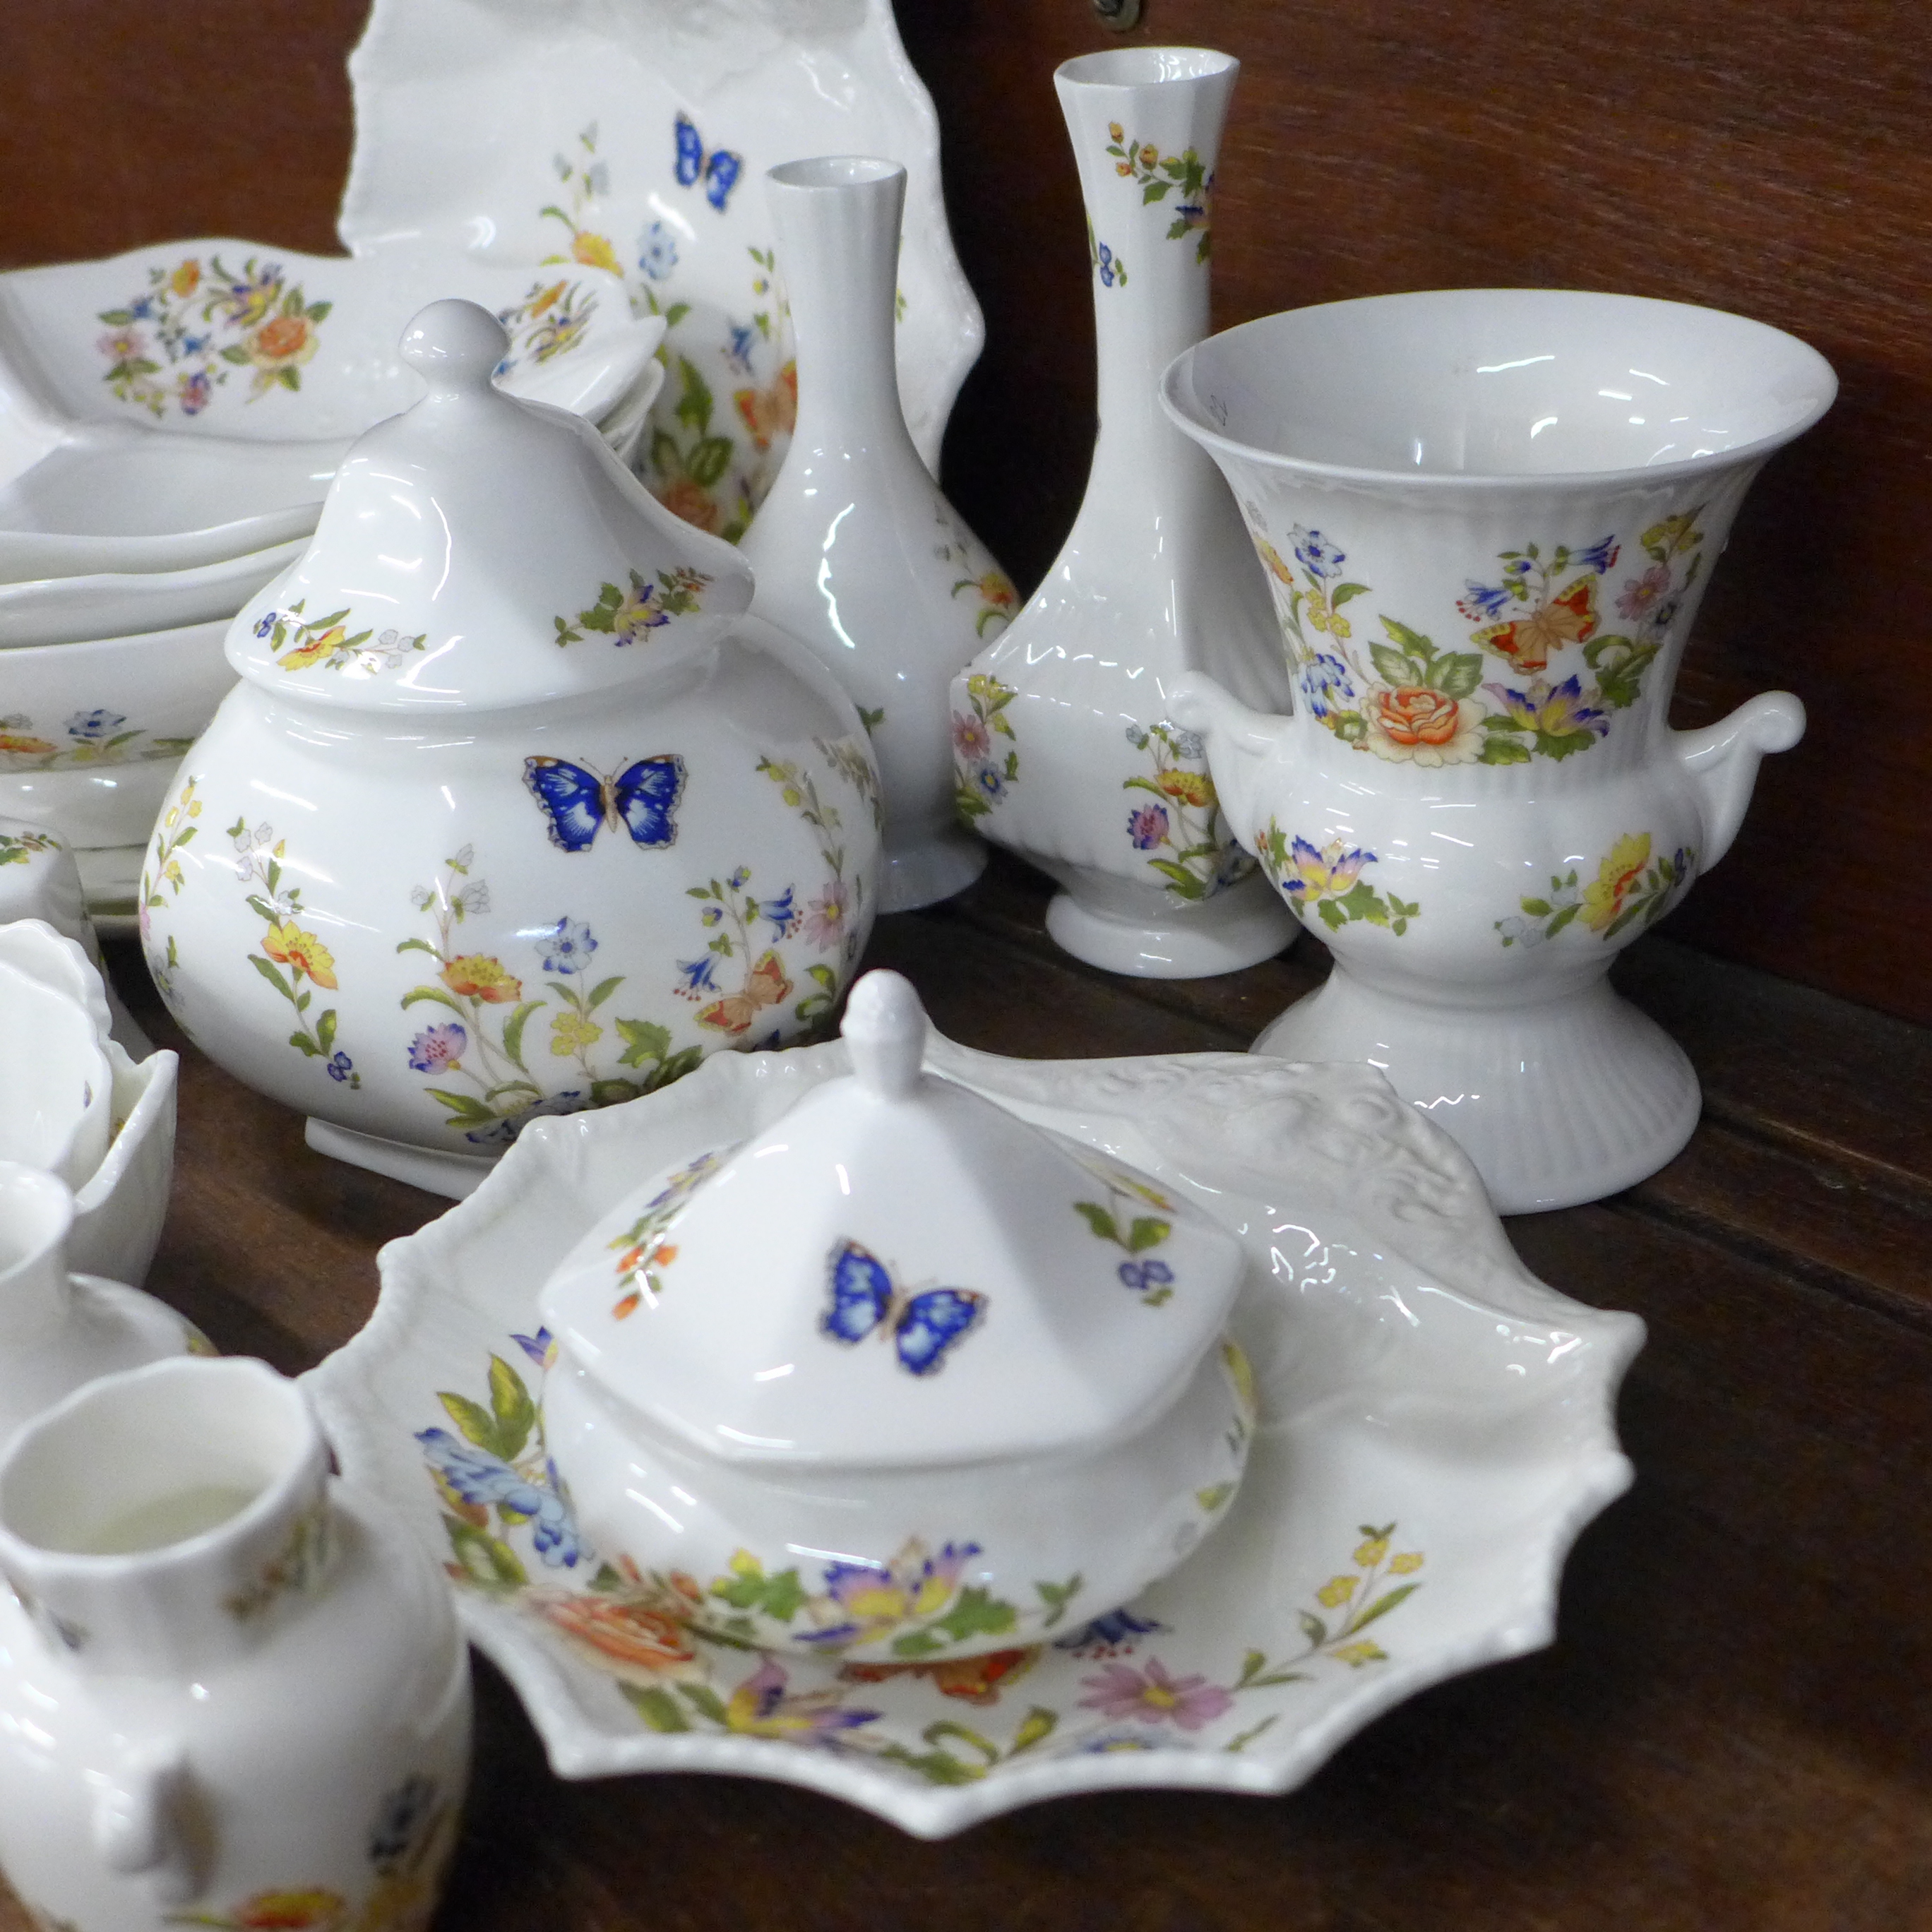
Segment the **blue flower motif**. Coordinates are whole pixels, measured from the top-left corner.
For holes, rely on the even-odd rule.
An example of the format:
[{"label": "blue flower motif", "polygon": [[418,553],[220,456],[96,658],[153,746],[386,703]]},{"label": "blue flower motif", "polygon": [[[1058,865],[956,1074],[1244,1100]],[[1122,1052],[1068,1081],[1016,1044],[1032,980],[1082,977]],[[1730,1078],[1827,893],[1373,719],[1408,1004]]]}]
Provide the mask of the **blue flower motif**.
[{"label": "blue flower motif", "polygon": [[1074,1652],[1095,1645],[1114,1646],[1126,1643],[1134,1636],[1166,1631],[1169,1628],[1156,1619],[1141,1618],[1123,1607],[1093,1619],[1080,1629],[1055,1640],[1055,1648]]},{"label": "blue flower motif", "polygon": [[540,1327],[534,1336],[513,1334],[512,1337],[532,1361],[542,1369],[547,1370],[554,1364],[556,1352],[556,1342],[547,1327]]},{"label": "blue flower motif", "polygon": [[1505,564],[1504,574],[1508,576],[1524,577],[1529,574],[1532,566],[1529,559],[1518,556]]},{"label": "blue flower motif", "polygon": [[542,956],[543,970],[566,976],[586,970],[598,945],[586,925],[561,916],[554,928],[544,929],[535,937]]},{"label": "blue flower motif", "polygon": [[[1108,1731],[1097,1734],[1078,1746],[1078,1755],[1100,1755],[1148,1752],[1157,1749],[1156,1744],[1144,1734],[1119,1731]],[[1172,1741],[1163,1739],[1162,1748],[1172,1748]]]},{"label": "blue flower motif", "polygon": [[350,1058],[344,1052],[338,1050],[327,1062],[326,1070],[331,1078],[339,1083],[348,1081],[352,1071],[353,1064]]},{"label": "blue flower motif", "polygon": [[719,990],[716,975],[716,956],[706,953],[692,961],[677,962],[677,970],[684,982],[682,990],[692,997]]},{"label": "blue flower motif", "polygon": [[1125,1261],[1119,1264],[1118,1274],[1123,1283],[1135,1291],[1143,1292],[1153,1286],[1171,1285],[1174,1279],[1172,1270],[1166,1264],[1156,1259],[1144,1262]]},{"label": "blue flower motif", "polygon": [[183,338],[181,346],[184,356],[190,356],[202,353],[209,347],[212,338],[206,336],[188,336]]},{"label": "blue flower motif", "polygon": [[1104,286],[1112,286],[1115,284],[1114,259],[1111,248],[1104,242],[1097,244],[1098,270]]},{"label": "blue flower motif", "polygon": [[980,793],[990,802],[997,802],[1003,797],[1006,788],[1006,781],[1001,771],[996,766],[989,764],[977,767],[974,774],[974,782]]},{"label": "blue flower motif", "polygon": [[752,374],[751,356],[755,342],[755,332],[752,325],[730,322],[726,356],[728,364],[737,372],[748,376]]},{"label": "blue flower motif", "polygon": [[475,1505],[494,1504],[532,1520],[534,1545],[548,1568],[572,1568],[578,1563],[582,1550],[578,1531],[568,1507],[557,1490],[554,1467],[546,1463],[546,1484],[540,1486],[499,1458],[458,1438],[446,1430],[436,1426],[416,1433],[428,1460],[463,1502]]},{"label": "blue flower motif", "polygon": [[278,620],[278,613],[271,610],[264,614],[254,628],[254,634],[258,638],[265,638],[268,636]]},{"label": "blue flower motif", "polygon": [[1296,556],[1312,574],[1324,580],[1336,574],[1346,559],[1346,554],[1316,530],[1306,529],[1298,524],[1292,530],[1291,536]]},{"label": "blue flower motif", "polygon": [[1355,694],[1348,668],[1341,658],[1326,652],[1316,655],[1303,666],[1300,681],[1312,716],[1318,720],[1328,717],[1334,709],[1346,709],[1353,704]]},{"label": "blue flower motif", "polygon": [[729,886],[734,890],[742,890],[751,875],[749,868],[741,866],[731,874],[728,881]]},{"label": "blue flower motif", "polygon": [[788,886],[779,898],[756,902],[755,916],[766,920],[774,927],[776,937],[782,938],[795,928],[800,916],[794,907],[794,888]]},{"label": "blue flower motif", "polygon": [[1613,535],[1606,536],[1588,549],[1575,553],[1571,561],[1576,565],[1600,574],[1608,571],[1614,563],[1619,552],[1620,548]]},{"label": "blue flower motif", "polygon": [[151,318],[154,312],[152,297],[142,296],[130,304],[128,313],[135,320],[145,320]]},{"label": "blue flower motif", "polygon": [[83,742],[98,742],[127,722],[124,716],[98,708],[88,712],[75,714],[68,719],[66,728],[69,736]]},{"label": "blue flower motif", "polygon": [[384,1796],[369,1841],[370,1862],[381,1873],[400,1863],[410,1851],[434,1808],[439,1794],[435,1781],[416,1774]]},{"label": "blue flower motif", "polygon": [[652,221],[640,232],[638,241],[639,268],[652,280],[663,280],[670,276],[680,260],[674,232],[663,221]]},{"label": "blue flower motif", "polygon": [[1466,581],[1466,595],[1458,600],[1458,610],[1472,622],[1494,622],[1513,600],[1508,587],[1484,586],[1471,580]]}]

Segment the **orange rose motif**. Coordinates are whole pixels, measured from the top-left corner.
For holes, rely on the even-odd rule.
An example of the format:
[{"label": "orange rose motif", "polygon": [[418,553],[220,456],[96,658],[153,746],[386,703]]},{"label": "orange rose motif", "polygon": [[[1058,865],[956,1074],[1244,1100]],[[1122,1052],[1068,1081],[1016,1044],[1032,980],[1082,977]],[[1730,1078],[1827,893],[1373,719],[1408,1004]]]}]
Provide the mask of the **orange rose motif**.
[{"label": "orange rose motif", "polygon": [[303,316],[284,314],[268,320],[256,332],[250,348],[251,359],[260,367],[287,367],[313,353],[315,344],[311,323]]},{"label": "orange rose motif", "polygon": [[1004,610],[1012,607],[1017,602],[1017,595],[1014,587],[1002,572],[994,570],[988,572],[977,580],[976,587],[982,602],[998,609]]},{"label": "orange rose motif", "polygon": [[1377,724],[1396,745],[1409,746],[1446,745],[1456,735],[1460,712],[1456,699],[1422,686],[1378,690],[1371,695]]},{"label": "orange rose motif", "polygon": [[722,529],[722,517],[718,502],[706,489],[689,478],[679,478],[670,482],[658,495],[662,506],[685,521],[715,535]]},{"label": "orange rose motif", "polygon": [[450,990],[460,997],[473,998],[489,1004],[512,1004],[521,1000],[521,982],[507,970],[498,960],[488,956],[469,955],[452,958],[443,966],[440,976]]},{"label": "orange rose motif", "polygon": [[1184,805],[1199,808],[1214,804],[1216,797],[1212,781],[1207,775],[1180,769],[1169,769],[1159,772],[1156,782],[1162,792]]},{"label": "orange rose motif", "polygon": [[550,1596],[536,1605],[544,1619],[623,1675],[640,1674],[649,1679],[678,1672],[694,1662],[697,1654],[686,1630],[665,1611],[610,1595],[587,1594]]}]

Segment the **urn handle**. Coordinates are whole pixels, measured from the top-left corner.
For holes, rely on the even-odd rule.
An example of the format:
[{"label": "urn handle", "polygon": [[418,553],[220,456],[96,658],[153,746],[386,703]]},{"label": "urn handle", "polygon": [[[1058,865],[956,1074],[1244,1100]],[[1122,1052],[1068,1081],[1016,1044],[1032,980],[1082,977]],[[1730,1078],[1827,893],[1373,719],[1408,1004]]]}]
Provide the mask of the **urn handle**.
[{"label": "urn handle", "polygon": [[1292,718],[1256,710],[1238,700],[1210,676],[1192,671],[1178,680],[1170,692],[1170,712],[1178,724],[1205,734],[1214,784],[1226,809],[1230,830],[1257,823],[1252,790],[1262,762],[1274,752],[1292,726]]},{"label": "urn handle", "polygon": [[95,1851],[110,1870],[129,1876],[148,1874],[154,1897],[162,1906],[180,1905],[192,1899],[200,1888],[196,1844],[188,1826],[190,1782],[184,1748],[177,1739],[164,1738],[129,1746],[118,1768],[95,1791],[91,1832]]},{"label": "urn handle", "polygon": [[1695,731],[1672,733],[1676,754],[1696,784],[1704,819],[1704,840],[1699,854],[1700,870],[1707,871],[1725,854],[1736,836],[1754,791],[1760,763],[1765,754],[1790,749],[1800,742],[1806,727],[1806,712],[1802,700],[1792,692],[1778,691],[1759,694],[1714,724]]}]

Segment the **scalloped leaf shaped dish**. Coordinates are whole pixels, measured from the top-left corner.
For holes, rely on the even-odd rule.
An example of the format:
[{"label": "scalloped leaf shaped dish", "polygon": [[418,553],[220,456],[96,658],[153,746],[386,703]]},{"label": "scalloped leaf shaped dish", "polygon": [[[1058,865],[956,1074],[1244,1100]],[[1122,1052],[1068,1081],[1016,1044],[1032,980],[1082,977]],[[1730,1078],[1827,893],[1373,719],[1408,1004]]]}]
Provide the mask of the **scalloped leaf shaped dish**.
[{"label": "scalloped leaf shaped dish", "polygon": [[636,460],[640,478],[668,506],[704,528],[736,540],[777,473],[796,414],[790,328],[775,269],[763,174],[775,164],[821,154],[880,154],[904,164],[909,180],[899,277],[898,368],[908,425],[933,470],[952,400],[984,341],[981,314],[953,250],[941,192],[937,122],[928,95],[903,52],[889,0],[648,0],[614,8],[605,0],[377,0],[350,66],[356,102],[356,144],[338,227],[352,254],[421,248],[426,238],[507,262],[589,265],[623,275],[635,310],[667,316],[666,380]]},{"label": "scalloped leaf shaped dish", "polygon": [[843,1044],[714,1060],[671,1089],[611,1110],[536,1124],[467,1202],[381,1252],[381,1300],[365,1330],[308,1378],[347,1474],[386,1492],[451,1574],[470,1634],[515,1683],[562,1776],[698,1769],[778,1778],[830,1792],[924,1837],[940,1837],[1016,1806],[1082,1790],[1148,1786],[1286,1791],[1383,1710],[1448,1676],[1550,1642],[1561,1567],[1575,1536],[1631,1479],[1613,1429],[1616,1387],[1644,1336],[1636,1317],[1586,1309],[1534,1280],[1513,1254],[1468,1160],[1366,1066],[1272,1064],[1234,1054],[1040,1063],[977,1054],[933,1036],[927,1066],[1180,1190],[1242,1238],[1251,1262],[1233,1327],[1255,1367],[1262,1420],[1244,1486],[1224,1521],[1188,1562],[1122,1612],[1081,1603],[1076,1578],[1038,1585],[1060,1629],[1047,1643],[946,1665],[920,1662],[921,1620],[1000,1618],[1002,1605],[946,1598],[944,1539],[970,1537],[972,1526],[947,1524],[872,1580],[874,1607],[898,1592],[908,1612],[903,1664],[860,1666],[760,1652],[760,1626],[791,1618],[850,1580],[743,1565],[718,1578],[620,1573],[583,1544],[543,1450],[542,1394],[550,1338],[536,1327],[537,1289],[580,1232],[650,1172],[749,1135],[848,1064]]}]

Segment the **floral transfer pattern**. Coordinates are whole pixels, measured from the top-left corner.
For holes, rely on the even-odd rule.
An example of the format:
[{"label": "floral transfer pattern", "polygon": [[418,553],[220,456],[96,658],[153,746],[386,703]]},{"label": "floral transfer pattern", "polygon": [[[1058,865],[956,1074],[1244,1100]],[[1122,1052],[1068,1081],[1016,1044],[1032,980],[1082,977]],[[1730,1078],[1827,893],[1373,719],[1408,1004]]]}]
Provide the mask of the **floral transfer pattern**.
[{"label": "floral transfer pattern", "polygon": [[494,373],[500,376],[527,361],[539,366],[571,351],[581,342],[598,307],[597,293],[566,278],[553,281],[539,280],[533,284],[520,303],[499,311],[496,318],[512,337],[511,346]]},{"label": "floral transfer pattern", "polygon": [[[1614,536],[1580,548],[1533,544],[1501,554],[1496,582],[1468,581],[1456,608],[1472,625],[1472,651],[1448,650],[1395,617],[1378,616],[1386,638],[1358,645],[1346,606],[1370,590],[1346,574],[1346,553],[1322,532],[1295,525],[1288,534],[1292,562],[1273,543],[1258,507],[1250,502],[1243,509],[1268,573],[1292,667],[1309,714],[1340,740],[1389,760],[1427,768],[1475,763],[1502,765],[1565,758],[1590,748],[1609,735],[1613,712],[1633,706],[1702,562],[1700,509],[1662,520],[1639,539],[1652,562],[1642,575],[1626,580],[1616,604],[1630,632],[1603,633],[1599,589],[1622,554]],[[1574,649],[1582,663],[1562,677],[1550,675],[1552,657]],[[1519,679],[1484,677],[1484,653],[1501,658]]]},{"label": "floral transfer pattern", "polygon": [[1196,260],[1205,262],[1211,253],[1211,224],[1215,177],[1207,171],[1192,147],[1178,156],[1162,155],[1156,144],[1129,140],[1121,123],[1109,123],[1110,143],[1106,152],[1114,160],[1116,175],[1132,180],[1139,188],[1143,206],[1166,202],[1175,217],[1166,233],[1170,242],[1196,235]]},{"label": "floral transfer pattern", "polygon": [[427,633],[406,637],[393,626],[377,633],[370,626],[350,634],[349,627],[353,620],[349,607],[312,620],[305,615],[305,598],[262,614],[254,626],[254,636],[266,642],[280,669],[288,674],[315,667],[373,677],[426,648]]},{"label": "floral transfer pattern", "polygon": [[[1017,689],[986,674],[974,673],[967,680],[968,712],[952,711],[950,721],[956,782],[955,804],[957,814],[967,823],[988,813],[1005,798],[1007,788],[1019,780],[1020,762],[1015,731],[1006,712],[1018,695]],[[1007,740],[1003,756],[996,740]]]},{"label": "floral transfer pattern", "polygon": [[[796,421],[796,375],[771,250],[750,246],[749,303],[744,319],[675,298],[682,230],[670,220],[652,218],[623,248],[614,239],[607,206],[613,188],[609,162],[599,154],[599,129],[594,122],[580,131],[570,149],[553,158],[560,195],[539,211],[558,245],[544,262],[598,267],[624,278],[634,314],[663,315],[668,331],[658,352],[669,375],[638,466],[647,485],[668,509],[700,528],[736,542],[775,478]],[[712,196],[728,172],[729,151],[706,152],[687,118],[673,128],[680,182]],[[719,406],[719,389],[729,392],[730,409]]]},{"label": "floral transfer pattern", "polygon": [[44,771],[179,758],[193,746],[192,737],[152,734],[140,727],[129,728],[127,717],[103,706],[72,712],[59,727],[40,728],[25,712],[0,716],[0,772]]},{"label": "floral transfer pattern", "polygon": [[1135,775],[1124,781],[1124,788],[1152,793],[1156,802],[1130,810],[1126,835],[1133,849],[1149,855],[1146,863],[1162,876],[1166,890],[1180,899],[1199,902],[1223,890],[1253,870],[1253,861],[1222,834],[1217,794],[1207,766],[1204,742],[1198,734],[1160,722],[1148,728],[1130,723],[1125,729],[1128,743],[1150,756],[1152,776]]},{"label": "floral transfer pattern", "polygon": [[1256,844],[1268,877],[1293,910],[1304,920],[1311,908],[1330,931],[1338,931],[1351,921],[1363,921],[1385,928],[1400,938],[1420,914],[1420,904],[1404,902],[1392,892],[1385,898],[1359,875],[1376,860],[1376,854],[1336,839],[1318,848],[1297,835],[1291,840],[1271,816],[1266,827],[1256,834]]},{"label": "floral transfer pattern", "polygon": [[362,1078],[349,1054],[336,1046],[337,1014],[334,1007],[312,1012],[314,992],[338,991],[333,953],[317,934],[301,923],[308,916],[302,902],[302,887],[286,884],[283,864],[286,845],[266,821],[250,830],[240,817],[226,830],[235,850],[235,877],[250,890],[245,902],[266,924],[259,952],[248,954],[249,963],[291,1007],[296,1022],[287,1044],[319,1062],[331,1078],[352,1089],[359,1088]]},{"label": "floral transfer pattern", "polygon": [[934,518],[940,535],[933,549],[935,559],[958,572],[950,590],[955,601],[965,592],[978,607],[974,615],[975,634],[983,640],[992,627],[1010,623],[1018,608],[1018,594],[1010,579],[993,562],[943,498],[934,497]]},{"label": "floral transfer pattern", "polygon": [[1552,875],[1548,894],[1520,898],[1520,914],[1494,922],[1504,947],[1520,944],[1527,949],[1554,938],[1568,926],[1577,922],[1608,941],[1632,926],[1646,928],[1670,908],[1696,875],[1696,856],[1694,849],[1679,847],[1673,854],[1652,856],[1651,836],[1646,832],[1620,836],[1600,863],[1596,879],[1581,887],[1575,868],[1564,875]]},{"label": "floral transfer pattern", "polygon": [[596,602],[568,620],[562,615],[553,617],[556,642],[560,648],[582,640],[586,632],[606,635],[615,646],[625,646],[646,637],[650,631],[670,625],[673,618],[700,611],[704,591],[713,581],[709,575],[682,566],[658,570],[656,584],[648,584],[639,572],[631,570],[628,589],[609,582],[602,584]]},{"label": "floral transfer pattern", "polygon": [[14,864],[31,866],[35,855],[65,850],[61,841],[52,834],[34,830],[17,833],[0,830],[0,866]]},{"label": "floral transfer pattern", "polygon": [[436,1082],[425,1090],[446,1112],[445,1125],[477,1146],[507,1144],[532,1119],[628,1100],[668,1084],[698,1065],[704,1049],[694,1046],[674,1053],[669,1029],[651,1020],[620,1017],[604,1010],[626,982],[622,974],[592,978],[592,961],[601,944],[588,925],[565,914],[529,940],[532,962],[514,970],[496,956],[464,950],[461,928],[490,908],[488,881],[471,876],[474,848],[466,845],[446,861],[440,878],[411,892],[412,903],[433,925],[434,940],[412,937],[398,944],[398,952],[424,952],[436,962],[435,975],[402,996],[404,1009],[440,1007],[453,1017],[432,1017],[406,1048],[410,1069]]},{"label": "floral transfer pattern", "polygon": [[[867,1756],[932,1786],[974,1784],[1021,1756],[1180,1748],[1240,1750],[1277,1721],[1296,1688],[1334,1670],[1372,1671],[1391,1655],[1368,1630],[1399,1610],[1420,1586],[1424,1554],[1396,1546],[1395,1523],[1360,1526],[1348,1563],[1310,1586],[1297,1617],[1301,1643],[1276,1656],[1258,1647],[1220,1660],[1189,1656],[1187,1634],[1131,1608],[1112,1610],[1054,1636],[1083,1587],[1078,1576],[1036,1582],[1032,1604],[1006,1602],[963,1581],[970,1545],[911,1541],[884,1563],[829,1563],[771,1572],[742,1552],[708,1583],[684,1572],[645,1572],[626,1559],[602,1560],[578,1533],[543,1439],[541,1406],[510,1360],[491,1355],[486,1401],[449,1390],[437,1398],[458,1432],[432,1426],[417,1435],[440,1503],[454,1583],[544,1628],[568,1654],[617,1686],[644,1726],[660,1733],[708,1732]],[[1021,1629],[1022,1616],[1042,1640],[954,1660],[944,1652],[964,1634],[978,1642]],[[545,1371],[556,1361],[555,1340],[542,1330],[512,1338],[518,1357]],[[964,1706],[992,1712],[1023,1684],[1027,1707],[1006,1723],[961,1722]],[[780,1634],[817,1654],[776,1654],[769,1647]],[[884,1645],[884,1660],[852,1657],[856,1646]]]},{"label": "floral transfer pattern", "polygon": [[382,1797],[369,1828],[366,1850],[372,1883],[359,1905],[332,1888],[314,1886],[260,1892],[222,1911],[183,1911],[167,1915],[166,1924],[218,1928],[218,1932],[426,1932],[440,1893],[443,1874],[455,1846],[458,1810],[432,1778],[416,1774]]},{"label": "floral transfer pattern", "polygon": [[698,1184],[719,1166],[722,1154],[713,1150],[702,1154],[668,1176],[663,1186],[645,1205],[637,1221],[608,1244],[620,1252],[614,1269],[620,1294],[612,1310],[613,1319],[625,1319],[646,1300],[654,1306],[663,1293],[662,1271],[676,1259],[678,1249],[663,1239]]},{"label": "floral transfer pattern", "polygon": [[250,256],[238,270],[229,268],[218,256],[148,268],[147,289],[124,306],[99,313],[110,331],[97,345],[110,365],[102,377],[116,397],[161,419],[172,407],[192,418],[211,404],[216,391],[241,370],[250,370],[248,402],[278,389],[300,390],[302,369],[316,353],[319,329],[334,306],[329,302],[308,302],[299,285],[290,287],[280,265]]},{"label": "floral transfer pattern", "polygon": [[[1169,1263],[1152,1252],[1164,1246],[1172,1233],[1173,1203],[1143,1180],[1114,1168],[1084,1162],[1106,1190],[1105,1202],[1078,1201],[1072,1205],[1096,1238],[1118,1248],[1124,1256],[1115,1270],[1121,1284],[1139,1296],[1142,1306],[1157,1308],[1172,1299],[1176,1280]],[[1138,1211],[1151,1208],[1152,1214]]]}]

